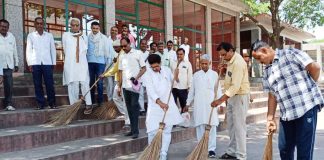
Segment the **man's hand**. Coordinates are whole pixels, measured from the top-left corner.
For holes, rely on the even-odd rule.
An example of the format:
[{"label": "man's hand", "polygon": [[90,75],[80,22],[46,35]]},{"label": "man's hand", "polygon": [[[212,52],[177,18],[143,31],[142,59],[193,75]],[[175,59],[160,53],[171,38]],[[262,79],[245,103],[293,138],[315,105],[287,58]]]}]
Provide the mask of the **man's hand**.
[{"label": "man's hand", "polygon": [[117,89],[117,93],[120,98],[121,96],[121,87],[118,87]]},{"label": "man's hand", "polygon": [[211,103],[211,107],[215,107],[219,106],[222,102],[222,101],[218,99],[219,100],[215,100]]},{"label": "man's hand", "polygon": [[18,72],[19,68],[20,67],[16,66],[14,68],[14,72]]},{"label": "man's hand", "polygon": [[276,124],[275,120],[268,120],[267,123],[267,130],[268,134],[276,132],[277,128],[277,124]]},{"label": "man's hand", "polygon": [[189,105],[187,105],[183,108],[183,112],[188,112],[189,110]]},{"label": "man's hand", "polygon": [[0,76],[0,84],[4,83],[3,82],[3,76]]},{"label": "man's hand", "polygon": [[105,78],[106,77],[102,74],[98,77],[101,79]]},{"label": "man's hand", "polygon": [[159,103],[161,109],[162,109],[166,112],[167,111],[169,106],[166,104],[162,102]]},{"label": "man's hand", "polygon": [[33,70],[32,71],[32,66],[29,66],[28,69],[31,73]]}]

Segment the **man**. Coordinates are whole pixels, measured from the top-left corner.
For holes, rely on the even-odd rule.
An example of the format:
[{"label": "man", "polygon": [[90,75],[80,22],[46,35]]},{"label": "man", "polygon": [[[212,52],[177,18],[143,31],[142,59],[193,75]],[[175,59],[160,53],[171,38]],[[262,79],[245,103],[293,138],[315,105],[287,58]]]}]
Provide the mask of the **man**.
[{"label": "man", "polygon": [[169,67],[171,67],[171,63],[169,54],[166,52],[164,52],[164,41],[163,43],[162,41],[158,43],[158,52],[155,52],[155,54],[159,54],[157,55],[161,56],[161,65],[164,66],[171,68]]},{"label": "man", "polygon": [[[90,86],[92,86],[99,77],[105,70],[106,65],[109,54],[112,54],[113,50],[111,50],[112,46],[112,42],[108,40],[108,39],[105,35],[100,32],[100,24],[97,22],[92,22],[91,24],[91,28],[92,32],[89,34],[88,47],[87,54],[87,58],[89,69],[90,82]],[[97,93],[98,91],[97,99],[98,107],[99,105],[100,107],[103,102],[103,81],[102,79],[97,82],[96,88],[97,86]],[[95,88],[91,89],[91,99],[92,103],[95,103]]]},{"label": "man", "polygon": [[44,30],[44,20],[40,17],[36,17],[34,23],[36,31],[29,33],[27,38],[26,55],[27,64],[29,67],[29,71],[32,72],[36,99],[37,103],[37,108],[35,108],[39,110],[44,109],[45,105],[45,100],[43,90],[43,85],[42,83],[44,78],[46,88],[48,104],[52,110],[56,108],[56,103],[54,86],[53,73],[53,69],[56,64],[56,50],[53,35],[45,31]]},{"label": "man", "polygon": [[117,53],[115,59],[113,67],[111,68],[105,73],[101,77],[101,78],[108,77],[112,77],[112,75],[114,75],[116,83],[113,94],[113,100],[117,107],[119,111],[123,114],[124,114],[125,124],[124,129],[128,129],[130,126],[130,120],[129,118],[127,109],[125,105],[124,99],[122,94],[120,95],[118,95],[118,84],[116,84],[120,81],[119,76],[118,68],[120,56],[125,52],[121,49],[120,40],[116,39],[118,40],[113,41],[113,47],[116,53]]},{"label": "man", "polygon": [[179,49],[180,48],[183,48],[185,51],[185,61],[189,61],[190,46],[188,43],[189,40],[186,36],[184,39],[184,43],[180,45]]},{"label": "man", "polygon": [[167,43],[167,48],[164,49],[164,52],[168,54],[169,54],[171,61],[177,61],[177,55],[175,51],[173,49],[173,43],[170,39]]},{"label": "man", "polygon": [[135,48],[136,44],[135,38],[130,34],[132,33],[129,33],[129,30],[128,25],[124,24],[123,26],[122,24],[122,33],[118,35],[117,36],[118,39],[124,38],[128,38],[129,39],[131,43],[131,47],[134,48]]},{"label": "man", "polygon": [[2,60],[1,64],[3,69],[3,74],[4,94],[5,95],[4,104],[5,110],[10,111],[14,111],[15,109],[12,105],[12,101],[13,83],[13,79],[12,72],[18,72],[18,61],[19,63],[17,51],[16,42],[15,38],[12,33],[8,32],[9,28],[9,23],[6,19],[1,19],[0,22],[0,49],[2,56]]},{"label": "man", "polygon": [[126,105],[130,119],[131,128],[131,132],[130,132],[124,135],[126,136],[130,136],[134,139],[138,138],[139,131],[138,124],[139,113],[140,107],[138,102],[139,98],[139,90],[134,89],[133,85],[134,86],[138,86],[140,77],[144,74],[146,70],[144,61],[142,61],[140,57],[141,57],[140,53],[136,50],[131,48],[131,43],[129,39],[127,38],[122,38],[121,41],[121,46],[125,53],[124,54],[120,56],[119,64],[120,80],[118,86],[118,94],[121,95],[121,91],[123,88],[123,92],[125,100]]},{"label": "man", "polygon": [[85,100],[86,106],[85,114],[90,114],[92,111],[92,103],[90,94],[84,95],[89,89],[89,74],[87,58],[86,56],[88,47],[88,42],[87,38],[80,30],[80,20],[76,18],[71,18],[70,23],[71,28],[70,32],[64,32],[62,38],[62,42],[65,55],[65,60],[63,74],[63,85],[68,85],[68,89],[69,99],[71,105],[75,103],[75,102],[79,100],[79,86],[81,83],[81,89],[83,97],[81,99]]},{"label": "man", "polygon": [[180,48],[177,51],[177,56],[178,60],[174,63],[171,64],[171,69],[174,74],[174,79],[175,79],[172,91],[174,98],[176,104],[179,98],[179,100],[181,108],[181,113],[185,113],[184,109],[186,105],[186,101],[188,96],[189,87],[190,88],[192,84],[192,66],[190,62],[188,61],[184,61],[185,53],[184,49]]},{"label": "man", "polygon": [[[194,123],[196,127],[196,133],[198,141],[200,141],[204,134],[206,125],[209,123],[209,118],[211,109],[210,105],[215,98],[219,98],[222,96],[221,89],[221,85],[216,88],[218,77],[219,79],[217,72],[213,71],[209,67],[211,63],[211,59],[207,54],[203,54],[200,59],[200,64],[201,70],[196,72],[193,77],[193,83],[191,89],[190,87],[188,98],[186,102],[187,105],[184,111],[188,111],[189,106],[194,100],[194,106],[193,104],[194,112],[193,110],[194,118]],[[215,151],[216,149],[216,133],[217,127],[219,123],[217,110],[214,108],[213,115],[211,121],[211,129],[209,135],[208,145],[208,149],[209,157],[212,158],[216,157]],[[214,95],[217,94],[217,97]]]},{"label": "man", "polygon": [[[141,82],[141,88],[139,98],[140,110],[140,114],[141,116],[145,116],[145,109],[144,102],[145,104],[144,98],[144,94],[145,96],[146,90],[144,85],[145,84]],[[139,53],[140,51],[142,61],[147,62],[147,57],[149,56],[149,52],[147,50],[147,40],[143,39],[141,40],[140,41],[140,48]],[[147,66],[146,67],[147,69]]]},{"label": "man", "polygon": [[156,42],[152,42],[150,45],[150,53],[156,53],[158,51],[157,47],[157,43]]},{"label": "man", "polygon": [[173,81],[172,74],[169,68],[161,65],[161,57],[156,54],[152,54],[148,57],[148,61],[152,69],[148,70],[146,74],[145,83],[147,88],[148,96],[148,110],[146,120],[146,125],[148,136],[148,142],[151,143],[157,132],[159,128],[159,124],[162,120],[165,112],[166,112],[165,121],[164,120],[165,126],[163,130],[162,141],[160,155],[160,160],[167,160],[167,154],[168,150],[171,140],[171,133],[173,125],[176,125],[182,122],[183,120],[177,108],[175,103],[172,99],[172,95],[169,100],[169,95],[171,91],[171,86]]},{"label": "man", "polygon": [[[216,107],[227,100],[227,124],[230,138],[230,142],[227,150],[225,154],[220,157],[220,159],[241,159],[245,160],[247,158],[246,151],[246,119],[249,103],[249,94],[250,90],[249,85],[247,65],[242,56],[235,52],[234,47],[230,43],[222,42],[217,49],[218,53],[222,56],[224,60],[228,62],[227,65],[227,72],[225,76],[224,84],[225,94],[218,99],[212,102],[212,107]],[[219,68],[222,69],[222,66]]]},{"label": "man", "polygon": [[[114,74],[111,74],[111,75],[107,77],[107,86],[106,86],[108,101],[109,101],[113,100],[113,96],[115,85],[116,87],[116,81],[114,80],[118,78],[114,77]],[[119,41],[119,47],[117,48],[120,48],[120,39],[117,38],[118,30],[118,29],[116,26],[112,26],[110,30],[110,37],[109,35],[108,40],[112,43],[116,41]],[[108,57],[107,62],[108,65],[115,62],[112,61],[114,60],[112,59],[116,56],[115,53],[115,49],[111,49],[112,53],[109,53]]]},{"label": "man", "polygon": [[281,160],[293,160],[295,147],[297,147],[297,159],[308,160],[312,160],[315,140],[315,136],[317,120],[317,114],[323,106],[324,102],[319,88],[316,83],[319,79],[321,70],[319,65],[306,53],[296,49],[292,48],[280,50],[273,50],[266,42],[258,41],[252,45],[253,57],[261,63],[266,65],[264,72],[263,83],[264,91],[268,93],[267,130],[269,134],[274,133],[277,129],[277,125],[275,121],[275,113],[278,104],[280,108],[280,118],[278,142]]}]

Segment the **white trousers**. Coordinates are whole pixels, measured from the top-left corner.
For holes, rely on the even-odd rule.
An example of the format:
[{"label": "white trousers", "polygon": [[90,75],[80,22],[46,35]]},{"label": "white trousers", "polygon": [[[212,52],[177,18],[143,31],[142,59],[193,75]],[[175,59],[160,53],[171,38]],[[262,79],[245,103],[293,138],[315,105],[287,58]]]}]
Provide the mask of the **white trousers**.
[{"label": "white trousers", "polygon": [[[164,131],[163,129],[162,140],[162,144],[161,148],[160,157],[166,157],[167,155],[168,149],[171,142],[171,136],[172,126],[165,126]],[[150,144],[155,136],[158,130],[159,129],[152,131],[148,133],[148,143]]]},{"label": "white trousers", "polygon": [[[214,151],[214,152],[216,151],[216,147],[217,131],[216,126],[212,126],[212,127],[209,134],[208,147],[208,151]],[[196,133],[198,141],[199,142],[202,138],[205,132],[205,130],[206,124],[203,124],[196,127]]]},{"label": "white trousers", "polygon": [[107,77],[107,82],[106,89],[107,93],[108,101],[111,101],[113,98],[114,89],[116,84],[115,79],[114,81],[115,77],[114,76],[111,76]]},{"label": "white trousers", "polygon": [[226,153],[232,156],[236,156],[238,158],[236,159],[245,160],[247,159],[246,148],[246,134],[247,130],[246,125],[246,119],[249,103],[249,95],[236,95],[228,99],[227,108],[227,125],[230,138],[230,142],[227,150]]},{"label": "white trousers", "polygon": [[145,100],[144,102],[145,87],[141,86],[141,88],[139,94],[139,99],[140,111],[145,111],[144,104]]},{"label": "white trousers", "polygon": [[[81,89],[82,95],[85,95],[86,92],[89,91],[89,82],[79,81],[75,81],[77,82],[72,82],[68,84],[68,92],[70,104],[71,105],[78,101],[80,99],[79,96],[80,86],[81,84]],[[90,105],[92,104],[90,92],[85,96],[86,105]]]},{"label": "white trousers", "polygon": [[125,103],[123,96],[123,93],[121,93],[121,96],[118,96],[118,85],[116,84],[113,91],[114,91],[113,94],[113,100],[117,107],[119,111],[123,114],[124,114],[125,122],[126,125],[129,125],[130,124],[130,120],[128,115],[128,111],[126,106]]}]

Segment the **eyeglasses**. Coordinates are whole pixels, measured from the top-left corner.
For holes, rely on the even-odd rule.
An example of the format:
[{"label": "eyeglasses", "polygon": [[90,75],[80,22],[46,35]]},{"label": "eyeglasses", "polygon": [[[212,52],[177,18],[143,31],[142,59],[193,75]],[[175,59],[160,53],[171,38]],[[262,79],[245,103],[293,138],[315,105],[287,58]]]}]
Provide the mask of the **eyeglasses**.
[{"label": "eyeglasses", "polygon": [[122,45],[119,47],[125,48],[128,46],[126,45]]}]

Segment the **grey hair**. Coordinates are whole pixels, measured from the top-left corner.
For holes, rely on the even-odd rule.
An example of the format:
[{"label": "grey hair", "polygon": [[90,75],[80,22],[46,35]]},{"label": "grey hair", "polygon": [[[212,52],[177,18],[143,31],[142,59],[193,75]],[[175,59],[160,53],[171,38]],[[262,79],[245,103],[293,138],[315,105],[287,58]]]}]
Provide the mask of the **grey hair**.
[{"label": "grey hair", "polygon": [[158,47],[160,45],[164,45],[164,42],[163,41],[159,41],[158,43]]},{"label": "grey hair", "polygon": [[72,21],[75,21],[79,23],[80,25],[81,23],[80,19],[76,18],[70,18],[69,23],[70,25]]},{"label": "grey hair", "polygon": [[211,59],[209,55],[207,54],[202,54],[200,57],[201,60],[206,60],[210,61]]}]

